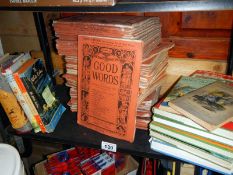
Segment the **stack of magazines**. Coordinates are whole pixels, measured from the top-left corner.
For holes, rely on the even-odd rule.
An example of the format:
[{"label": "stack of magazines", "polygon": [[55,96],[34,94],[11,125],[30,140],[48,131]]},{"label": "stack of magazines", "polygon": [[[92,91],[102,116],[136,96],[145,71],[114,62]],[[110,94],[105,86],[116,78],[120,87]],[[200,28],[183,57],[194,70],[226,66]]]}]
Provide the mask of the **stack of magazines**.
[{"label": "stack of magazines", "polygon": [[168,50],[174,45],[171,43],[161,42],[161,25],[158,17],[131,16],[95,15],[86,15],[84,16],[80,15],[66,18],[55,21],[53,24],[57,38],[56,45],[59,55],[65,55],[66,67],[66,74],[62,76],[67,80],[66,84],[70,89],[70,94],[71,98],[68,105],[69,105],[72,111],[77,112],[77,72],[78,57],[77,59],[78,51],[78,36],[81,35],[95,36],[115,38],[131,40],[142,40],[144,44],[143,51],[143,56],[141,66],[141,74],[139,86],[138,109],[138,115],[144,115],[138,118],[140,122],[137,128],[147,129],[148,119],[147,115],[144,113],[149,113],[152,105],[156,100],[159,94],[160,84],[158,80],[162,79],[165,73],[165,70],[167,66],[167,56]]},{"label": "stack of magazines", "polygon": [[150,123],[151,149],[205,168],[224,174],[233,174],[233,124],[232,120],[233,112],[233,80],[232,76],[225,75],[209,71],[196,70],[191,76],[182,76],[164,99],[159,102],[158,108],[153,108],[153,121]]}]

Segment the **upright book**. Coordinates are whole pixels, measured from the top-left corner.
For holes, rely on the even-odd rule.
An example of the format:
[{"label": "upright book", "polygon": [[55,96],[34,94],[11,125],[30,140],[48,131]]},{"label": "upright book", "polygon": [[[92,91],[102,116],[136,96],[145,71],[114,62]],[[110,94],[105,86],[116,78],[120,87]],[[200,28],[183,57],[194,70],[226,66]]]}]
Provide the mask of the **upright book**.
[{"label": "upright book", "polygon": [[185,95],[172,101],[170,101],[169,105],[176,110],[182,114],[183,114],[202,126],[209,130],[213,130],[227,123],[233,119],[233,87],[218,81],[203,87]]},{"label": "upright book", "polygon": [[60,103],[56,97],[55,94],[55,90],[54,88],[50,77],[46,71],[42,61],[41,59],[30,59],[19,69],[14,73],[14,77],[16,80],[17,84],[22,88],[19,89],[24,89],[23,93],[26,93],[29,97],[33,104],[31,104],[35,107],[38,114],[38,119],[40,116],[39,122],[37,121],[41,127],[44,127],[45,132],[53,132],[61,116],[65,109]]},{"label": "upright book", "polygon": [[24,111],[32,126],[32,127],[36,133],[37,132],[41,131],[41,130],[31,109],[30,108],[30,107],[23,95],[15,80],[14,81],[13,73],[18,69],[27,61],[31,58],[30,54],[28,53],[24,54],[20,54],[17,58],[17,62],[16,60],[15,63],[8,67],[7,65],[4,69],[4,65],[2,68],[2,73],[5,77],[6,80],[11,88],[19,103]]},{"label": "upright book", "polygon": [[138,40],[131,40],[90,36],[78,36],[78,52],[79,56],[78,69],[79,73],[78,80],[78,124],[85,126],[96,131],[116,138],[125,140],[130,142],[134,141],[135,130],[136,126],[136,114],[138,93],[139,89],[140,67],[142,56],[143,42]]}]

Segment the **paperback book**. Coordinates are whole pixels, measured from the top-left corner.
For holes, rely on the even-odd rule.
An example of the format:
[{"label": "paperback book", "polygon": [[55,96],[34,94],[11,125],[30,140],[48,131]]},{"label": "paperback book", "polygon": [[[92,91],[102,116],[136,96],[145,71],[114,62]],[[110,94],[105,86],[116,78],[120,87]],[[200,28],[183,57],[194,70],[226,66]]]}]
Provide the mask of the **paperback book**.
[{"label": "paperback book", "polygon": [[28,93],[37,111],[42,122],[39,126],[43,125],[48,133],[53,132],[62,114],[65,110],[65,108],[59,101],[56,97],[55,94],[55,90],[50,77],[46,71],[46,70],[41,59],[31,59],[27,62],[19,69],[14,74],[14,78],[19,77],[17,80],[20,86],[24,86],[22,87],[25,88],[25,93]]},{"label": "paperback book", "polygon": [[211,79],[202,78],[194,77],[190,77],[182,76],[171,90],[165,98],[160,104],[159,109],[170,112],[179,114],[179,112],[170,107],[169,104],[170,101],[182,96],[195,90],[207,85],[216,81],[217,80]]},{"label": "paperback book", "polygon": [[17,61],[13,62],[15,63],[10,66],[6,66],[5,68],[2,68],[2,74],[4,75],[7,82],[11,88],[12,92],[13,92],[26,115],[30,122],[32,126],[32,127],[36,133],[40,131],[42,131],[41,130],[33,113],[30,107],[22,93],[13,76],[13,73],[18,69],[27,61],[31,58],[30,54],[28,53],[25,54],[21,54],[17,57]]},{"label": "paperback book", "polygon": [[174,109],[184,115],[188,117],[200,125],[204,127],[209,130],[213,130],[220,127],[233,119],[233,87],[218,81],[204,87],[198,89],[192,92],[174,100],[170,101],[169,105]]},{"label": "paperback book", "polygon": [[96,131],[116,138],[125,140],[130,142],[134,141],[136,117],[137,101],[139,89],[140,67],[142,55],[143,42],[136,40],[131,40],[111,38],[90,36],[79,36],[78,41],[79,53],[78,72],[79,70],[78,83],[78,124],[85,126]]}]

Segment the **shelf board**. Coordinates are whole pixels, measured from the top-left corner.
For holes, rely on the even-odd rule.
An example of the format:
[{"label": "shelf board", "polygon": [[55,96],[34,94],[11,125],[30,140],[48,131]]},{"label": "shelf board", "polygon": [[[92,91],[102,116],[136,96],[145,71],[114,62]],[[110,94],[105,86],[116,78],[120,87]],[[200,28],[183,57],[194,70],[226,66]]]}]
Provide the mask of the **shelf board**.
[{"label": "shelf board", "polygon": [[[57,3],[58,4],[49,4],[46,6],[40,6],[35,3],[13,3],[9,5],[4,5],[4,1],[10,1],[8,0],[4,0],[3,2],[0,2],[0,10],[19,11],[58,11],[81,12],[153,12],[186,11],[218,10],[233,10],[233,0],[119,0],[115,6],[103,7],[91,7],[71,6],[68,2],[67,6],[61,6]],[[73,3],[75,2],[71,2],[71,4]],[[56,2],[58,1],[53,1]]]},{"label": "shelf board", "polygon": [[[68,108],[62,116],[54,132],[52,133],[46,133],[46,134],[30,132],[25,134],[19,135],[17,136],[38,140],[73,145],[78,145],[93,148],[101,149],[101,142],[103,141],[113,143],[117,145],[117,151],[123,152],[129,154],[142,157],[161,158],[168,158],[168,156],[163,155],[159,153],[152,151],[150,148],[148,131],[140,130],[136,130],[135,141],[131,143],[110,137],[96,132],[87,128],[78,125],[76,121],[77,113],[72,113]],[[63,98],[62,100],[67,101],[67,90],[64,86],[60,86],[57,91],[58,92],[58,96]],[[10,126],[8,126],[7,130],[9,134],[16,135],[15,130]],[[170,156],[169,159],[173,159]]]}]

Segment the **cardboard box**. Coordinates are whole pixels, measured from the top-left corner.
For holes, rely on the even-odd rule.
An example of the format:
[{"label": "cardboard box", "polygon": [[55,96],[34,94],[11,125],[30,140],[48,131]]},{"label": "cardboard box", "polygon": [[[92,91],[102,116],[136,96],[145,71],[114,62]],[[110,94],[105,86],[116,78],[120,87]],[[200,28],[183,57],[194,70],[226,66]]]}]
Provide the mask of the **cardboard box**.
[{"label": "cardboard box", "polygon": [[126,155],[126,163],[124,168],[115,174],[120,175],[136,175],[138,170],[139,164],[132,156],[128,155]]},{"label": "cardboard box", "polygon": [[[139,164],[132,156],[128,155],[126,155],[126,162],[124,168],[118,172],[117,170],[116,175],[136,175],[138,170]],[[37,163],[34,168],[34,174],[37,175],[48,175],[44,166],[44,163],[48,162],[46,161],[48,160],[44,160],[44,161]]]}]

